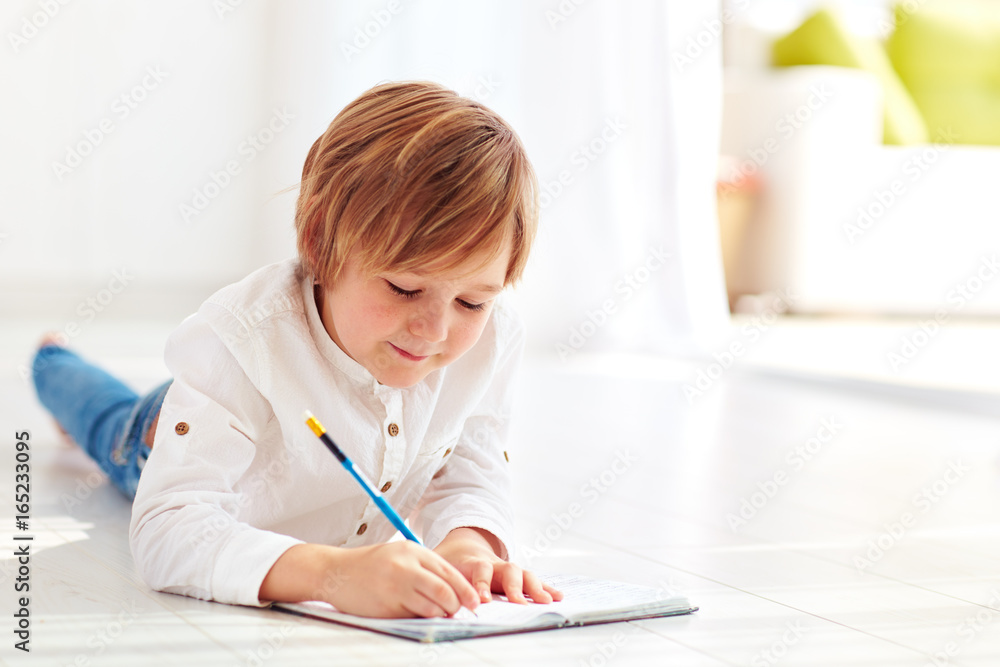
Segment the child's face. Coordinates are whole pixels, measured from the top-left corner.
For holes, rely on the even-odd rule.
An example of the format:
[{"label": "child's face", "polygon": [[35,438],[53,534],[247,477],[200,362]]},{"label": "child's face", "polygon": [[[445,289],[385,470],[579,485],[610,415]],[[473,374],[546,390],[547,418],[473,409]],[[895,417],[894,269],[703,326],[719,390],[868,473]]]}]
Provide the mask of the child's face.
[{"label": "child's face", "polygon": [[321,318],[328,333],[342,350],[365,368],[382,384],[400,388],[412,386],[426,377],[429,373],[458,359],[477,342],[489,317],[494,300],[503,287],[510,255],[509,247],[484,268],[474,269],[482,260],[475,256],[456,271],[444,272],[430,270],[406,273],[381,273],[369,278],[361,275],[354,261],[349,259],[335,285],[322,287],[318,296]]}]

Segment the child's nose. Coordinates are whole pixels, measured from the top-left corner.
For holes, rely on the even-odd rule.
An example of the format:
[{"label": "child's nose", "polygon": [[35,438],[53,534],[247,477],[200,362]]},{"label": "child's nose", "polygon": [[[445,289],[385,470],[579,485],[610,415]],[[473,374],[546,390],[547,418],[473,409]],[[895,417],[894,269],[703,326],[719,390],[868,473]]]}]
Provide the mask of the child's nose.
[{"label": "child's nose", "polygon": [[421,310],[411,321],[410,327],[411,333],[431,343],[439,343],[447,338],[447,325],[446,308],[438,306],[431,306]]}]

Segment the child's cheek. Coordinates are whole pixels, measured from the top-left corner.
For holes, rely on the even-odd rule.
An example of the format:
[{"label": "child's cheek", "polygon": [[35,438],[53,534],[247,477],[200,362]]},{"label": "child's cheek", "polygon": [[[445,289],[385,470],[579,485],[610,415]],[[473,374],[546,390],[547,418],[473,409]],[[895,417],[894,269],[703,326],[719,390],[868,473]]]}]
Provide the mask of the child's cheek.
[{"label": "child's cheek", "polygon": [[391,303],[384,300],[373,301],[366,304],[361,314],[363,320],[366,324],[366,329],[373,335],[383,335],[391,333],[394,324],[401,314],[398,304]]},{"label": "child's cheek", "polygon": [[474,318],[470,318],[458,325],[454,332],[457,345],[461,350],[460,354],[463,354],[473,347],[480,337],[486,325],[489,315],[488,313],[479,314]]}]

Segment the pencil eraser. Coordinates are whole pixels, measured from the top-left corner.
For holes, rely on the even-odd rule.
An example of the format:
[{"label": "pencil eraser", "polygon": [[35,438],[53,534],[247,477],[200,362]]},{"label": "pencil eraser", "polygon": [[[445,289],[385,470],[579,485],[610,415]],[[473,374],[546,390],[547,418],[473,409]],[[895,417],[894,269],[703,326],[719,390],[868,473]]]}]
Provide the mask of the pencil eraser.
[{"label": "pencil eraser", "polygon": [[309,421],[309,420],[314,418],[313,412],[312,414],[311,411],[307,409],[303,413],[303,420],[305,421]]}]

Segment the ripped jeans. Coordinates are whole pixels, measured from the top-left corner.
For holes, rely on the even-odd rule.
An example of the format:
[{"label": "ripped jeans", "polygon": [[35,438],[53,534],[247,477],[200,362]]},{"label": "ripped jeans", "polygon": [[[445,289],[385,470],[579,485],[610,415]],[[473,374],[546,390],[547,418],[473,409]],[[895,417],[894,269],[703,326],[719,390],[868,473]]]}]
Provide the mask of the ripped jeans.
[{"label": "ripped jeans", "polygon": [[41,403],[108,476],[112,484],[128,498],[133,499],[142,470],[151,450],[144,440],[144,436],[158,416],[165,395],[173,380],[169,380],[144,396],[139,395],[107,372],[85,361],[72,351],[57,345],[45,345],[38,350],[32,364],[32,375],[35,388]]}]

